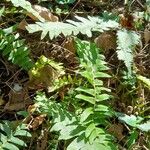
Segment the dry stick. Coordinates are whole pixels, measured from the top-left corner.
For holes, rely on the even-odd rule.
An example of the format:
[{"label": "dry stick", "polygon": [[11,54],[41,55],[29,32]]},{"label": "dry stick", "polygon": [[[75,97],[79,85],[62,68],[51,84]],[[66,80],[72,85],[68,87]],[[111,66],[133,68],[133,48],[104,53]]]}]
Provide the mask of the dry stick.
[{"label": "dry stick", "polygon": [[63,21],[67,19],[70,14],[72,13],[75,8],[80,2],[80,0],[78,0],[76,4],[74,6],[69,13],[63,20]]},{"label": "dry stick", "polygon": [[23,69],[19,69],[14,75],[5,82],[6,83],[9,81]]},{"label": "dry stick", "polygon": [[9,75],[8,67],[7,66],[3,60],[1,58],[0,60],[4,65],[6,69],[7,75]]},{"label": "dry stick", "polygon": [[145,9],[144,5],[138,0],[136,0],[139,5],[144,9]]}]

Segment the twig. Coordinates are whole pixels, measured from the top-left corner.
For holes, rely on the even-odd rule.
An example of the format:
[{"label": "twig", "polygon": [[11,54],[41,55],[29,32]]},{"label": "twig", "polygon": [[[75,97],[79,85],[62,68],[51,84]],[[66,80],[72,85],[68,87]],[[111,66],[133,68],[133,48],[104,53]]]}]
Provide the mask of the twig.
[{"label": "twig", "polygon": [[68,14],[63,20],[63,21],[67,19],[70,14],[72,13],[75,8],[80,2],[80,0],[77,1],[77,2]]},{"label": "twig", "polygon": [[139,5],[144,9],[145,9],[144,5],[138,0],[136,0]]}]

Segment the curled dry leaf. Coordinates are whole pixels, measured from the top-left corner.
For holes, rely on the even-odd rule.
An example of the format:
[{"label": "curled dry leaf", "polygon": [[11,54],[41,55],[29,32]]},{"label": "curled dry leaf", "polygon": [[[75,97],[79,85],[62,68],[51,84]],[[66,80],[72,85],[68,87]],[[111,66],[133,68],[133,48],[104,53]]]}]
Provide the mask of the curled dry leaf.
[{"label": "curled dry leaf", "polygon": [[93,41],[96,43],[97,47],[99,47],[99,48],[107,51],[108,50],[112,49],[116,49],[116,34],[114,32],[108,31],[109,32],[104,32]]},{"label": "curled dry leaf", "polygon": [[122,26],[123,27],[129,29],[134,29],[134,16],[132,14],[125,12],[125,13],[120,15],[120,23]]},{"label": "curled dry leaf", "polygon": [[[42,18],[43,18],[47,21],[56,22],[59,20],[58,17],[53,15],[47,8],[37,5],[33,5],[32,8],[37,11]],[[27,11],[27,15],[34,20],[37,21],[39,20],[37,17],[32,14],[28,12]]]},{"label": "curled dry leaf", "polygon": [[46,115],[44,114],[41,115],[34,118],[32,123],[30,124],[30,128],[34,130],[35,130],[42,124],[45,119]]}]

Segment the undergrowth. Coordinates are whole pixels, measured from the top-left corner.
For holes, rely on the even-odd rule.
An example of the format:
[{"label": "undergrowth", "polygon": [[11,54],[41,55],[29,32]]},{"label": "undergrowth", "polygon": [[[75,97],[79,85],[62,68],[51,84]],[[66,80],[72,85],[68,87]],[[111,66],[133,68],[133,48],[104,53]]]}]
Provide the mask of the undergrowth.
[{"label": "undergrowth", "polygon": [[[147,53],[146,49],[149,45],[149,39],[147,32],[147,27],[144,31],[144,37],[139,31],[144,23],[146,24],[149,20],[149,0],[146,1],[144,11],[137,14],[138,21],[134,21],[132,14],[129,11],[132,5],[129,0],[124,2],[124,12],[120,18],[116,15],[105,11],[101,16],[91,16],[83,17],[75,15],[73,19],[66,19],[68,16],[62,21],[58,21],[54,15],[47,9],[40,6],[34,6],[28,1],[10,0],[7,6],[0,9],[0,19],[7,22],[0,24],[0,52],[2,57],[2,61],[6,68],[9,67],[4,63],[8,61],[26,71],[27,75],[23,76],[21,80],[15,78],[14,81],[20,84],[12,83],[9,86],[9,81],[14,75],[4,83],[11,89],[5,92],[0,95],[0,112],[3,107],[2,113],[8,113],[5,106],[9,107],[19,100],[23,103],[28,99],[32,102],[22,111],[15,113],[18,108],[14,109],[16,120],[20,122],[19,125],[5,119],[5,121],[0,121],[0,149],[5,150],[17,150],[33,146],[32,149],[69,150],[112,150],[127,149],[131,150],[142,149],[148,150],[150,147],[150,138],[149,134],[150,128],[149,103],[150,77],[144,65],[147,61],[142,64],[143,59],[138,58],[143,54]],[[67,68],[60,59],[57,62],[49,56],[49,51],[59,51],[59,48],[68,52],[64,57],[69,58],[70,54],[73,61],[76,56],[78,63],[78,67],[74,69]],[[36,48],[41,43],[48,44],[52,42],[50,49],[42,50],[34,56],[34,49],[30,49],[26,34],[33,38],[37,42]],[[67,8],[77,1],[57,1],[56,3]],[[12,18],[17,16],[16,20],[24,18],[19,25],[14,21],[6,21],[11,14],[13,14]],[[93,43],[93,39],[99,34],[99,43]],[[10,27],[18,26],[14,31],[8,32]],[[58,47],[56,46],[65,38],[62,44]],[[16,116],[18,115],[23,119],[21,122]],[[52,20],[46,20],[45,14]],[[33,142],[28,142],[31,136]],[[140,59],[140,62],[136,63],[136,59]],[[41,37],[37,32],[41,31]],[[144,47],[142,44],[145,39]],[[16,89],[11,86],[15,85]],[[71,42],[67,39],[71,38]],[[57,54],[59,58],[61,54]],[[110,61],[106,59],[110,57]],[[33,145],[37,142],[37,146]],[[55,22],[52,18],[56,19]],[[105,45],[111,45],[110,47]]]}]

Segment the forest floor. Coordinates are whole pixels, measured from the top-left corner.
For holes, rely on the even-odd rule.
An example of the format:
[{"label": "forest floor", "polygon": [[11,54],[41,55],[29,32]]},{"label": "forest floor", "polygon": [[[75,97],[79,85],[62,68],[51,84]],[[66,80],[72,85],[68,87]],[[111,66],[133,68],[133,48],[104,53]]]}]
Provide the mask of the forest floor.
[{"label": "forest floor", "polygon": [[[75,2],[68,4],[58,4],[58,2],[51,0],[30,0],[30,2],[33,6],[37,5],[41,6],[38,11],[44,12],[44,7],[49,10],[48,14],[44,14],[44,17],[53,22],[58,21],[64,22],[69,19],[74,19],[75,14],[82,17],[93,16],[104,16],[104,11],[114,14],[110,17],[118,18],[120,25],[123,28],[134,31],[139,34],[141,38],[141,42],[136,46],[133,58],[134,62],[133,63],[134,73],[139,74],[147,79],[150,79],[150,23],[145,19],[134,16],[135,13],[148,11],[149,8],[146,4],[145,0],[133,0],[131,5],[127,8],[122,0],[76,0]],[[109,68],[108,72],[112,78],[104,80],[104,85],[111,90],[111,94],[113,98],[110,103],[111,107],[117,112],[120,112],[129,115],[141,116],[146,119],[150,119],[150,80],[149,82],[149,86],[144,84],[139,80],[137,81],[134,77],[128,80],[124,71],[126,68],[123,62],[118,59],[116,51],[117,47],[116,29],[110,31],[106,31],[100,34],[96,33],[90,38],[80,34],[77,37],[81,39],[96,43],[97,47],[101,49]],[[49,97],[55,93],[48,92],[47,87],[49,84],[51,76],[45,75],[49,73],[49,69],[43,70],[42,80],[33,78],[30,71],[27,71],[15,65],[0,53],[0,120],[8,120],[17,124],[25,118],[17,112],[30,112],[34,103],[34,98],[36,95],[37,91],[44,92]],[[79,62],[78,62],[74,39],[70,36],[66,37],[62,35],[52,40],[50,40],[47,36],[42,41],[40,32],[30,33],[25,29],[26,24],[35,23],[37,18],[36,18],[31,14],[24,14],[13,7],[11,3],[1,0],[0,4],[0,8],[5,6],[6,12],[4,16],[0,17],[0,29],[4,29],[17,24],[17,33],[19,33],[21,39],[25,39],[25,43],[30,51],[30,57],[35,63],[41,55],[60,63],[63,63],[66,73],[73,76],[75,71],[79,66]],[[48,149],[43,142],[44,148],[35,145],[40,143],[43,140],[38,138],[41,134],[41,128],[46,125],[45,121],[46,117],[41,118],[37,121],[37,117],[42,117],[37,114],[32,116],[28,117],[28,124],[31,123],[30,129],[32,133],[32,139],[30,143],[28,143],[28,148],[24,148],[24,150],[29,150],[33,149],[40,150]],[[118,144],[121,150],[127,150],[127,137],[132,130],[125,124],[121,123],[115,118],[111,120],[111,126],[107,129],[109,133],[116,137]],[[138,137],[132,148],[134,150],[146,150],[150,149],[150,138],[149,133],[139,131]],[[68,91],[71,85],[59,89],[56,93],[58,102],[62,102]],[[61,141],[57,149],[61,150],[66,149],[64,146],[64,142]],[[122,20],[121,16],[125,17]]]}]

